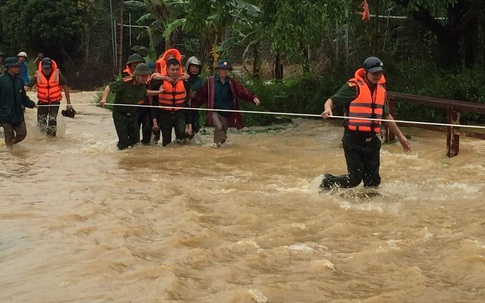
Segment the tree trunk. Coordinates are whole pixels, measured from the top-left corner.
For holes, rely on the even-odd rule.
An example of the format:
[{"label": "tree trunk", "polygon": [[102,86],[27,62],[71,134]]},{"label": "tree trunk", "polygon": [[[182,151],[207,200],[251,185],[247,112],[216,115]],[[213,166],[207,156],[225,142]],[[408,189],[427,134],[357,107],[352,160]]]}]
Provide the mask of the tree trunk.
[{"label": "tree trunk", "polygon": [[279,80],[283,79],[283,66],[281,58],[281,55],[279,50],[277,50],[275,55],[274,58],[274,75],[275,79]]},{"label": "tree trunk", "polygon": [[[436,35],[437,39],[437,48],[438,62],[442,68],[453,70],[461,66],[465,61],[465,66],[471,67],[475,60],[475,56],[478,42],[477,35],[478,13],[483,6],[485,2],[484,0],[477,0],[471,1],[463,0],[459,0],[447,9],[448,16],[447,21],[444,25],[432,15],[425,8],[421,7],[413,13],[413,17],[420,22],[428,29]],[[400,4],[408,5],[407,1]]]},{"label": "tree trunk", "polygon": [[166,38],[165,43],[166,41],[165,47],[165,51],[169,49],[170,49],[174,48],[177,40],[177,36],[178,36],[177,30],[173,30],[170,35]]},{"label": "tree trunk", "polygon": [[261,77],[261,62],[257,46],[254,46],[253,49],[253,77],[257,79],[260,79]]},{"label": "tree trunk", "polygon": [[464,40],[464,63],[467,68],[472,68],[475,63],[476,54],[479,47],[478,34],[478,18],[475,18],[465,33]]},{"label": "tree trunk", "polygon": [[309,57],[310,53],[308,47],[306,46],[301,42],[300,45],[302,46],[303,60],[302,64],[303,72],[304,73],[309,73],[310,71],[310,67],[309,62],[310,58]]},{"label": "tree trunk", "polygon": [[447,31],[443,31],[437,38],[437,54],[438,62],[440,66],[446,69],[455,70],[461,65],[460,46],[460,41],[461,37],[457,35],[453,32]]}]

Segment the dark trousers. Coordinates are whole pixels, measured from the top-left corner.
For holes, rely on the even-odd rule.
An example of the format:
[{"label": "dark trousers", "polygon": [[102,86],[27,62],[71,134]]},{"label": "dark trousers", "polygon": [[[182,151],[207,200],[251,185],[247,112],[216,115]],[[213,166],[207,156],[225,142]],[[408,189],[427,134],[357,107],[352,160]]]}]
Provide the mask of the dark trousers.
[{"label": "dark trousers", "polygon": [[5,142],[7,147],[12,147],[13,145],[22,141],[26,138],[27,132],[25,121],[20,121],[22,122],[11,124],[6,124],[8,123],[0,124],[0,125],[4,130],[4,136]]},{"label": "dark trousers", "polygon": [[325,178],[330,186],[338,186],[344,188],[357,187],[363,180],[364,184],[364,187],[379,187],[381,180],[379,173],[380,163],[380,154],[381,142],[377,136],[375,135],[369,137],[358,135],[350,134],[346,132],[343,137],[342,141],[347,165],[348,174],[339,176],[325,175]]},{"label": "dark trousers", "polygon": [[140,131],[138,121],[138,112],[130,113],[130,114],[118,112],[113,109],[113,118],[115,126],[119,141],[117,145],[118,149],[122,150],[134,145],[140,141]]},{"label": "dark trousers", "polygon": [[39,106],[37,112],[37,120],[41,131],[46,133],[50,137],[55,137],[57,129],[57,117],[60,105],[60,102],[53,103],[49,104],[41,102],[38,103]]},{"label": "dark trousers", "polygon": [[200,124],[199,120],[200,114],[198,110],[194,110],[192,113],[192,120],[191,118],[192,124],[192,129],[193,133],[198,133],[198,132],[200,129]]},{"label": "dark trousers", "polygon": [[185,140],[185,115],[183,110],[173,111],[164,110],[160,110],[159,115],[157,119],[162,135],[162,146],[165,146],[171,143],[172,139],[172,129],[176,130],[175,131],[176,139],[181,141]]},{"label": "dark trousers", "polygon": [[139,108],[138,111],[138,118],[139,128],[141,125],[142,138],[141,140],[142,144],[149,144],[151,140],[152,130],[152,120],[150,110],[149,108]]}]

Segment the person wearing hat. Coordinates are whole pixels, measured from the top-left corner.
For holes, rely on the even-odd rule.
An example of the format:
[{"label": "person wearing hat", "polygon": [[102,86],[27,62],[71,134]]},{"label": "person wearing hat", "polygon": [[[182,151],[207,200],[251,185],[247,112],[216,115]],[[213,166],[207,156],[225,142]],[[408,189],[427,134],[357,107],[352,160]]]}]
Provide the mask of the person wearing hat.
[{"label": "person wearing hat", "polygon": [[26,86],[26,90],[30,91],[34,85],[37,86],[38,109],[37,114],[37,119],[40,130],[46,133],[48,137],[55,137],[57,130],[57,117],[62,97],[61,93],[63,90],[67,101],[66,110],[69,111],[73,111],[70,99],[70,91],[65,78],[57,67],[56,61],[48,57],[44,57],[38,67],[38,70],[34,73],[34,77],[30,80]]},{"label": "person wearing hat", "polygon": [[[145,61],[140,55],[135,53],[135,54],[130,55],[126,63],[125,69],[121,74],[122,78],[126,77],[130,78],[134,75],[134,71],[137,65],[141,63],[145,63]],[[110,88],[108,84],[104,89],[103,94],[109,95],[110,93]]]},{"label": "person wearing hat", "polygon": [[[186,65],[186,71],[189,76],[188,83],[190,86],[188,93],[188,103],[190,107],[192,104],[192,100],[196,99],[196,95],[197,91],[202,87],[203,81],[199,74],[202,72],[202,63],[197,57],[193,56],[187,60]],[[191,117],[191,124],[188,124],[188,128],[187,132],[189,135],[189,139],[193,138],[196,133],[200,130],[199,119],[199,111],[193,111]]]},{"label": "person wearing hat", "polygon": [[29,75],[27,61],[26,63],[27,57],[27,53],[23,51],[22,51],[17,54],[17,57],[21,65],[19,73],[19,77],[24,81],[24,85],[26,85],[29,81]]},{"label": "person wearing hat", "polygon": [[33,108],[37,106],[25,93],[23,80],[17,76],[21,65],[17,57],[9,57],[5,59],[4,65],[7,71],[2,75],[0,77],[0,125],[4,130],[4,137],[6,145],[9,149],[26,138],[27,132],[24,116],[24,107]]},{"label": "person wearing hat", "polygon": [[4,54],[1,50],[0,53],[0,75],[1,75],[5,72],[5,68],[3,64],[4,62],[3,63],[4,59]]},{"label": "person wearing hat", "polygon": [[141,63],[145,63],[145,59],[141,57],[141,55],[135,53],[129,56],[127,61],[126,64],[125,69],[122,73],[122,77],[129,77],[133,76],[133,73],[137,65]]},{"label": "person wearing hat", "polygon": [[[237,112],[231,112],[231,110],[239,110],[239,98],[247,102],[251,102],[259,106],[260,102],[259,98],[252,92],[248,90],[235,79],[227,75],[232,69],[232,65],[228,59],[222,59],[217,62],[215,75],[209,77],[196,94],[196,100],[193,100],[193,106],[199,107],[206,103],[208,109],[216,109],[215,111],[208,111],[206,117],[206,123],[210,126],[214,126],[214,139],[213,148],[220,148],[227,140],[227,132],[229,125],[239,129],[243,127],[241,113]],[[218,108],[226,111],[217,111]]]},{"label": "person wearing hat", "polygon": [[[362,67],[357,70],[352,78],[335,94],[324,103],[324,110],[321,115],[325,119],[332,117],[334,107],[344,108],[345,114],[349,118],[344,121],[344,134],[342,139],[348,173],[340,176],[325,174],[320,187],[326,190],[338,187],[347,188],[358,186],[363,181],[365,187],[375,188],[380,185],[381,179],[379,173],[381,140],[377,137],[380,133],[382,123],[380,119],[393,120],[387,103],[386,82],[383,73],[383,63],[378,57],[369,57],[364,62]],[[406,152],[411,150],[408,140],[402,133],[394,121],[383,121],[395,135]]]},{"label": "person wearing hat", "polygon": [[113,82],[108,85],[109,89],[104,91],[99,106],[104,107],[110,92],[116,93],[113,105],[113,119],[115,127],[119,140],[117,146],[119,150],[123,150],[133,146],[140,141],[140,129],[138,119],[138,108],[133,105],[143,104],[145,97],[159,94],[160,91],[147,90],[146,83],[152,72],[146,63],[142,63],[137,65],[131,77],[126,77]]}]

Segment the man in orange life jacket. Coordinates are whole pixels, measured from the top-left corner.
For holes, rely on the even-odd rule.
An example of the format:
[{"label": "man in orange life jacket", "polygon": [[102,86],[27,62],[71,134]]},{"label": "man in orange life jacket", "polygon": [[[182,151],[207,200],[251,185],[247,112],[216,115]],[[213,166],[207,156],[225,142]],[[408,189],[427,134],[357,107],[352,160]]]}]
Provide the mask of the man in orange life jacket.
[{"label": "man in orange life jacket", "polygon": [[[379,173],[381,140],[376,136],[380,133],[381,121],[377,120],[367,120],[364,118],[393,120],[389,112],[382,61],[376,57],[369,57],[364,61],[363,68],[359,68],[355,73],[354,78],[350,79],[339,91],[325,102],[322,117],[326,119],[332,116],[334,105],[345,109],[345,115],[350,117],[344,121],[344,135],[342,140],[348,171],[348,175],[334,176],[326,173],[320,186],[324,189],[330,189],[336,187],[348,188],[357,186],[363,181],[365,187],[377,188],[380,184],[381,180]],[[409,143],[394,121],[386,121],[385,123],[396,136],[405,151],[410,151]],[[365,119],[351,119],[353,118],[363,118]]]},{"label": "man in orange life jacket", "polygon": [[33,77],[26,86],[26,90],[29,91],[35,84],[37,87],[37,94],[39,109],[38,107],[37,116],[38,124],[41,130],[45,132],[50,137],[55,137],[57,128],[57,117],[62,97],[61,91],[64,91],[67,104],[66,109],[69,110],[72,108],[70,98],[70,92],[65,79],[58,68],[55,61],[45,56]]},{"label": "man in orange life jacket", "polygon": [[[154,97],[153,103],[161,107],[152,110],[153,124],[154,129],[160,129],[162,133],[162,146],[168,145],[172,140],[172,129],[174,129],[177,141],[184,144],[186,137],[185,132],[186,122],[190,124],[191,112],[181,109],[187,105],[187,100],[188,82],[184,81],[180,74],[181,62],[174,58],[167,61],[166,72],[166,76],[161,85],[163,92],[158,95],[158,100]],[[172,81],[168,80],[169,77]]]}]

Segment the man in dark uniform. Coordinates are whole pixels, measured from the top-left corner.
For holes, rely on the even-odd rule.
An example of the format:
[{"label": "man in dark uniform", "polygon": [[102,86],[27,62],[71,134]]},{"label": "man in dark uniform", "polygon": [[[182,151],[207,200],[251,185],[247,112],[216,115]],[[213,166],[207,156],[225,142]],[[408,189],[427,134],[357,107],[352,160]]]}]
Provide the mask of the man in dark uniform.
[{"label": "man in dark uniform", "polygon": [[[322,117],[326,119],[332,116],[334,106],[344,108],[345,114],[349,118],[344,121],[344,135],[342,140],[348,171],[348,175],[334,176],[330,174],[325,174],[321,187],[327,190],[336,187],[348,188],[357,186],[363,181],[365,187],[379,187],[381,180],[379,173],[381,142],[377,135],[380,133],[381,119],[392,120],[387,103],[387,95],[385,85],[385,79],[383,75],[383,64],[381,60],[375,57],[369,57],[364,61],[363,68],[359,68],[355,73],[354,78],[350,79],[339,91],[325,102]],[[395,134],[402,146],[404,151],[410,151],[409,143],[394,121],[384,121],[390,130]]]},{"label": "man in dark uniform", "polygon": [[158,94],[159,91],[147,91],[146,84],[149,75],[152,73],[149,67],[144,63],[136,66],[132,77],[126,77],[109,84],[109,90],[105,90],[99,104],[102,108],[106,103],[109,93],[112,92],[116,94],[114,101],[113,114],[113,118],[116,130],[119,140],[117,146],[120,151],[132,146],[140,141],[140,130],[138,122],[138,113],[136,105],[143,103],[147,94]]},{"label": "man in dark uniform", "polygon": [[13,145],[22,141],[26,138],[27,132],[24,116],[24,106],[31,108],[37,107],[36,105],[25,93],[23,80],[18,75],[21,64],[18,59],[14,57],[8,57],[5,61],[6,72],[0,76],[0,126],[3,127],[6,146],[10,149]]}]

